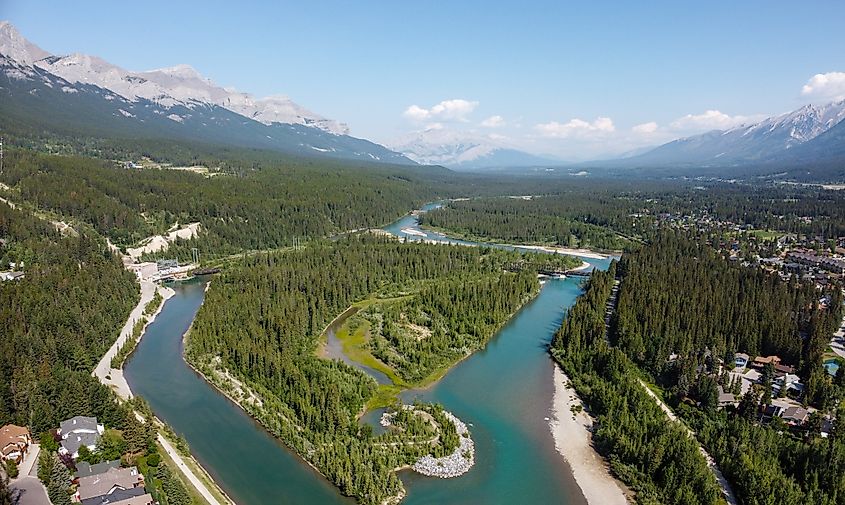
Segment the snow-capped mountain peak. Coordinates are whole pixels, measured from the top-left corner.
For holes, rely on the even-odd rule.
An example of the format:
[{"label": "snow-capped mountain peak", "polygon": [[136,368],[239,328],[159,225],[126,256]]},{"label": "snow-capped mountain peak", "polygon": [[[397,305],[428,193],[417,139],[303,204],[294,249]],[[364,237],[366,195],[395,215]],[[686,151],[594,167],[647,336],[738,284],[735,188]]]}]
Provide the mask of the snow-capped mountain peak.
[{"label": "snow-capped mountain peak", "polygon": [[413,132],[388,143],[388,147],[421,164],[440,165],[458,169],[474,169],[494,167],[523,167],[554,163],[553,161],[520,151],[503,140],[492,136],[435,127]]},{"label": "snow-capped mountain peak", "polygon": [[283,96],[272,96],[259,99],[250,94],[219,86],[189,65],[184,64],[147,71],[136,72],[128,71],[97,57],[78,53],[62,56],[51,55],[28,41],[8,21],[0,22],[0,53],[22,65],[34,66],[58,76],[69,82],[94,85],[108,90],[132,102],[142,99],[150,100],[165,108],[170,108],[179,105],[192,108],[199,104],[216,105],[251,119],[269,125],[276,123],[300,125],[317,128],[336,135],[345,135],[350,132],[347,125],[326,118],[314,113]]},{"label": "snow-capped mountain peak", "polygon": [[725,132],[727,134],[740,131],[742,135],[748,135],[756,133],[761,133],[783,137],[786,148],[811,140],[845,119],[845,100],[821,105],[808,104],[790,112],[768,118],[755,124],[741,126]]}]

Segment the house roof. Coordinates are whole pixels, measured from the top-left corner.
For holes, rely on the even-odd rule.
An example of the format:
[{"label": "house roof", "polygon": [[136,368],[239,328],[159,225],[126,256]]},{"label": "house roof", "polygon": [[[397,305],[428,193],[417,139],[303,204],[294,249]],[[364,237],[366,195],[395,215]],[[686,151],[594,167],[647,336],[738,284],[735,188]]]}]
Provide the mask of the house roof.
[{"label": "house roof", "polygon": [[5,448],[7,445],[21,443],[23,438],[29,437],[29,432],[27,428],[18,426],[12,424],[8,424],[0,428],[0,448]]},{"label": "house roof", "polygon": [[82,445],[89,447],[96,446],[99,441],[100,435],[97,433],[79,433],[69,435],[67,439],[62,440],[61,445],[69,454],[75,454]]},{"label": "house roof", "polygon": [[[152,502],[152,497],[146,491],[144,487],[122,489],[118,488],[107,494],[81,500],[81,505],[122,505],[147,504]],[[137,501],[136,498],[146,499],[146,501]]]},{"label": "house roof", "polygon": [[70,419],[60,422],[60,430],[63,435],[80,430],[84,430],[96,432],[98,423],[96,417],[77,416]]},{"label": "house roof", "polygon": [[107,472],[111,469],[116,469],[120,467],[120,460],[113,460],[99,463],[92,465],[87,462],[80,462],[76,464],[77,470],[76,477],[81,478],[96,475]]},{"label": "house roof", "polygon": [[802,407],[792,406],[783,411],[781,418],[802,422],[806,419],[808,415],[808,411]]},{"label": "house roof", "polygon": [[735,355],[735,359],[743,359],[747,361],[749,360],[749,355],[744,353],[736,353]]},{"label": "house roof", "polygon": [[769,363],[776,364],[780,363],[781,359],[779,356],[774,355],[772,356],[765,356],[767,357],[759,356],[755,357],[754,362],[757,363],[764,364]]},{"label": "house roof", "polygon": [[113,494],[118,489],[126,490],[134,487],[144,479],[138,471],[136,467],[125,468],[111,469],[106,472],[96,475],[80,478],[78,489],[80,500],[85,500],[109,494]]}]

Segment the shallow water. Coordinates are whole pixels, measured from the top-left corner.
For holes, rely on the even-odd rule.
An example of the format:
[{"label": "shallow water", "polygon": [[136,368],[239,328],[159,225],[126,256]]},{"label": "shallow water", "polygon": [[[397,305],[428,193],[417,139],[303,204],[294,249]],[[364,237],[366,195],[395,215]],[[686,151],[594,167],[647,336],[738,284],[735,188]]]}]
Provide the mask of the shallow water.
[{"label": "shallow water", "polygon": [[[553,394],[552,363],[546,349],[564,314],[581,292],[580,279],[548,280],[537,297],[522,309],[484,348],[455,367],[440,382],[424,390],[407,392],[402,396],[409,402],[416,398],[440,403],[468,424],[476,445],[476,465],[461,478],[445,480],[421,476],[409,471],[400,474],[409,493],[403,504],[488,504],[535,503],[584,504],[584,500],[568,468],[556,450],[548,425]],[[187,440],[194,455],[236,502],[243,505],[352,503],[350,499],[342,497],[332,485],[191,370],[182,359],[182,335],[188,329],[203,300],[205,283],[191,282],[174,285],[175,293],[148,330],[126,367],[126,377],[133,391],[148,400],[155,413]],[[404,228],[418,229],[417,219],[409,215],[384,229],[401,236]],[[428,239],[465,243],[428,232]],[[610,261],[586,259],[597,268],[606,268]],[[365,415],[367,422],[378,423],[379,411]]]}]

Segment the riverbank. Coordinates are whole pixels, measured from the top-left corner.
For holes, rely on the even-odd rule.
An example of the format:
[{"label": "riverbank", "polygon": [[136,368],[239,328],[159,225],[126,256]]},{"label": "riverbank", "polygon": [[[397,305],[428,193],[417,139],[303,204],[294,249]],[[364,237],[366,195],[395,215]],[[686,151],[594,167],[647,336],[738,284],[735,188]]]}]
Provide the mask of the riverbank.
[{"label": "riverbank", "polygon": [[[137,322],[144,318],[145,322],[137,341],[142,338],[149,324],[153,322],[164,306],[167,300],[175,294],[172,289],[158,286],[154,283],[147,281],[140,281],[140,301],[131,312],[118,337],[100,360],[92,373],[99,381],[111,389],[123,400],[130,400],[133,395],[121,369],[110,368],[112,360],[131,337]],[[156,292],[160,294],[162,301],[153,313],[148,316],[144,314],[147,304],[153,300]]]},{"label": "riverbank", "polygon": [[528,245],[503,244],[513,248],[533,250],[549,253],[557,254],[602,260],[612,257],[612,254],[600,253],[590,249],[578,248],[569,248],[554,246]]},{"label": "riverbank", "polygon": [[[100,360],[92,373],[101,383],[109,387],[122,401],[128,401],[134,396],[123,372],[123,368],[115,369],[111,368],[112,360],[132,336],[136,324],[143,319],[144,323],[134,347],[140,343],[147,329],[161,312],[168,300],[175,295],[175,291],[165,286],[161,286],[149,281],[139,281],[140,298],[138,304],[132,310],[117,339]],[[182,475],[200,496],[210,505],[229,505],[234,503],[191,456],[184,457],[158,432],[157,440],[169,458],[173,460]],[[157,292],[161,297],[161,301],[152,314],[145,314],[146,307],[154,298]],[[136,412],[136,416],[144,422],[148,421]],[[206,485],[202,478],[211,484]]]},{"label": "riverbank", "polygon": [[[475,243],[479,245],[496,246],[503,246],[518,249],[532,250],[541,252],[601,260],[609,259],[617,255],[621,254],[621,251],[599,251],[587,248],[570,248],[561,246],[537,244],[515,244],[493,240],[488,238],[465,235],[446,229],[428,226],[419,225],[419,228],[426,231],[436,233],[448,238]],[[400,231],[410,234],[405,228]]]},{"label": "riverbank", "polygon": [[554,393],[552,407],[552,417],[549,422],[556,449],[568,463],[575,479],[589,505],[625,505],[629,502],[623,487],[611,474],[608,466],[592,445],[592,434],[593,420],[585,410],[584,405],[578,397],[576,392],[569,385],[569,379],[557,364],[555,364],[553,380],[554,384]]}]

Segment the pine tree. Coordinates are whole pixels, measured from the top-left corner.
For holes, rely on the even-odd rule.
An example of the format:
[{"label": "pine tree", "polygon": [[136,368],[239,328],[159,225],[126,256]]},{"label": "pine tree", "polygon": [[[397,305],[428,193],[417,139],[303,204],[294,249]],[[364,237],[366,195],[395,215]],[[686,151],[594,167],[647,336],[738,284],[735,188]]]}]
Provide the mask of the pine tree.
[{"label": "pine tree", "polygon": [[50,476],[50,481],[47,488],[49,497],[53,505],[70,505],[71,501],[69,491],[72,480],[71,474],[67,467],[55,453],[54,455],[52,469]]}]

